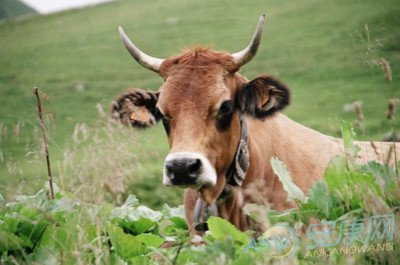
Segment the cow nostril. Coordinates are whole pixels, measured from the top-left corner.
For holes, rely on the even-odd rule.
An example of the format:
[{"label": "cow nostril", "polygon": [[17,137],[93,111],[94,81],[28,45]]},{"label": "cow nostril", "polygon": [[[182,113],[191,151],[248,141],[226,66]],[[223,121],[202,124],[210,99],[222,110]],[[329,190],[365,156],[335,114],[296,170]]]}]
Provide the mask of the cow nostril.
[{"label": "cow nostril", "polygon": [[165,173],[173,185],[182,185],[195,184],[199,177],[201,173],[203,165],[202,166],[203,161],[199,158],[181,158],[177,159],[173,159],[166,161],[165,168]]},{"label": "cow nostril", "polygon": [[200,159],[196,159],[194,160],[189,162],[188,165],[188,169],[189,175],[193,176],[193,175],[197,176],[197,174],[198,174],[201,167],[201,161]]}]

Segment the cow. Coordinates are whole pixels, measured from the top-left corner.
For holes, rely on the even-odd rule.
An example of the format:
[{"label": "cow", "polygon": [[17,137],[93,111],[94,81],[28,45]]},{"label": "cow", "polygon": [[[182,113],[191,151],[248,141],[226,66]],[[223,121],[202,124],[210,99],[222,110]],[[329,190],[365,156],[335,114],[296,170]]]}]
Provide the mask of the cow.
[{"label": "cow", "polygon": [[[294,183],[306,194],[312,185],[322,178],[325,169],[332,158],[345,152],[343,140],[323,134],[299,124],[280,112],[289,105],[291,99],[289,87],[274,76],[263,74],[249,81],[239,73],[240,68],[250,61],[255,56],[261,40],[265,16],[261,16],[249,45],[241,51],[234,53],[220,52],[198,46],[181,54],[164,59],[155,58],[140,51],[119,26],[119,34],[128,51],[140,65],[159,74],[165,80],[158,92],[140,89],[131,89],[121,94],[112,104],[112,117],[118,122],[138,128],[147,128],[161,121],[168,137],[170,151],[165,160],[163,171],[163,184],[167,186],[179,186],[185,188],[184,201],[185,215],[188,226],[202,232],[206,229],[204,213],[217,215],[228,220],[241,230],[245,230],[248,224],[242,212],[243,205],[250,202],[268,204],[272,209],[283,210],[295,207],[294,202],[287,202],[287,194],[270,165],[270,157],[277,157],[287,166]],[[399,145],[394,148],[392,143],[355,142],[361,149],[357,159],[361,161],[375,160],[380,161],[389,160],[394,163],[395,155],[387,155],[392,152],[400,154]]]}]

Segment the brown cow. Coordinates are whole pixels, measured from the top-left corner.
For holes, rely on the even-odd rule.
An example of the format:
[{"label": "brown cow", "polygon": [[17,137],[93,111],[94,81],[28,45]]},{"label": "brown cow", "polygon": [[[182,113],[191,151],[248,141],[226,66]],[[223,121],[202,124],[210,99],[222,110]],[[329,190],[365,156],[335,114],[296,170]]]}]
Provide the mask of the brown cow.
[{"label": "brown cow", "polygon": [[[286,201],[287,194],[270,166],[270,158],[276,156],[287,165],[294,182],[305,192],[317,181],[321,179],[325,169],[332,157],[344,153],[342,140],[325,135],[297,123],[279,112],[289,104],[290,94],[288,87],[276,78],[268,75],[264,75],[249,81],[238,73],[239,69],[254,57],[260,42],[265,16],[261,16],[253,38],[248,46],[243,51],[233,54],[201,48],[195,48],[180,55],[164,59],[157,59],[143,53],[132,43],[120,27],[119,32],[124,44],[135,60],[145,67],[157,73],[165,80],[158,93],[136,89],[130,90],[121,95],[113,104],[112,117],[125,124],[145,128],[153,125],[160,120],[164,125],[171,149],[165,160],[163,175],[163,183],[168,186],[178,185],[186,188],[184,202],[187,222],[190,226],[194,224],[199,225],[198,229],[202,229],[200,221],[204,221],[203,211],[206,208],[228,220],[241,229],[246,229],[246,223],[241,212],[242,206],[248,202],[268,203],[273,209],[284,210],[295,206]],[[364,161],[373,160],[383,161],[391,151],[390,143],[376,143],[358,142],[362,150],[359,154],[359,159]],[[256,186],[258,192],[248,191]],[[396,152],[400,154],[399,145]]]}]

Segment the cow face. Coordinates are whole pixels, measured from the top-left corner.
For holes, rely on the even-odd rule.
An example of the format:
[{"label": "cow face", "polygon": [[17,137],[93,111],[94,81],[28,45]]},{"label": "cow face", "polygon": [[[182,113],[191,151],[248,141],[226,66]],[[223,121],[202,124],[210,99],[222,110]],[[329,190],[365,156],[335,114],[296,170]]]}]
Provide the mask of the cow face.
[{"label": "cow face", "polygon": [[160,70],[165,82],[161,88],[157,107],[162,114],[162,119],[167,132],[171,150],[165,161],[163,181],[164,185],[189,185],[204,191],[204,197],[215,197],[224,185],[224,178],[217,177],[225,175],[234,156],[239,138],[239,119],[235,101],[236,89],[238,85],[236,76],[233,72],[234,64],[228,54],[222,54],[202,49],[197,49],[176,58],[166,60]]},{"label": "cow face", "polygon": [[[137,49],[120,28],[121,36],[128,50],[136,60],[145,67],[158,73],[165,80],[158,93],[137,89],[129,90],[123,94],[113,103],[112,112],[113,118],[125,124],[129,124],[134,127],[145,128],[152,126],[161,120],[166,132],[171,150],[165,160],[163,172],[163,183],[168,186],[174,185],[198,189],[204,200],[209,203],[213,203],[222,191],[226,182],[226,173],[234,158],[240,137],[240,115],[250,115],[255,118],[262,119],[272,115],[287,105],[289,101],[289,92],[286,86],[270,76],[263,76],[248,82],[242,76],[237,73],[240,67],[253,57],[260,40],[254,39],[244,51],[235,54],[223,53],[201,48],[196,48],[181,55],[162,60],[148,56]],[[260,37],[260,25],[260,21],[254,37]]]}]

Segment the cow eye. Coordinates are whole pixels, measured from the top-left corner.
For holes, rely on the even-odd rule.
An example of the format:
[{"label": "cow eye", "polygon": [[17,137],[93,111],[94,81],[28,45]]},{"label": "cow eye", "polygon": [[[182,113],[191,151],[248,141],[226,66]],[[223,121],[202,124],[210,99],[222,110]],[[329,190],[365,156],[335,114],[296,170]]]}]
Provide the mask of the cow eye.
[{"label": "cow eye", "polygon": [[228,101],[223,102],[221,106],[220,105],[219,114],[220,114],[224,115],[229,114],[232,112],[233,108],[233,104],[231,100],[226,100]]},{"label": "cow eye", "polygon": [[216,125],[219,130],[224,130],[228,128],[230,124],[232,118],[233,110],[233,102],[230,100],[226,100],[228,101],[223,102],[218,112],[217,118]]}]

